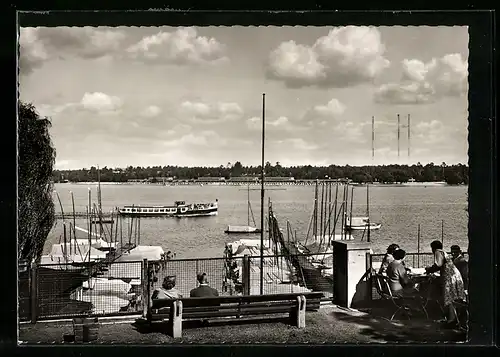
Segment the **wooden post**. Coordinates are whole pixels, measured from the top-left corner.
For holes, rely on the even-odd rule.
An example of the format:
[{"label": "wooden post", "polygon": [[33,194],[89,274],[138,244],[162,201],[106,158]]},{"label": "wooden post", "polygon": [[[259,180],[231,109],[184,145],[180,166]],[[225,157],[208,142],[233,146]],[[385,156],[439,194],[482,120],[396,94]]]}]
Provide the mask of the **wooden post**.
[{"label": "wooden post", "polygon": [[444,248],[444,220],[442,220],[441,225],[441,241]]},{"label": "wooden post", "polygon": [[420,224],[418,224],[417,239],[417,267],[420,268]]},{"label": "wooden post", "polygon": [[39,307],[38,300],[38,268],[37,264],[33,262],[31,266],[30,275],[31,280],[31,284],[30,288],[31,290],[30,295],[31,311],[31,323],[36,323],[38,316],[38,305]]},{"label": "wooden post", "polygon": [[249,255],[244,255],[242,262],[242,280],[241,280],[243,284],[243,295],[250,295],[250,289],[251,291],[250,282],[250,259]]},{"label": "wooden post", "polygon": [[174,301],[170,310],[170,314],[169,323],[171,331],[171,336],[174,338],[181,338],[182,336],[182,318],[183,306],[182,301]]},{"label": "wooden post", "polygon": [[306,300],[305,296],[301,295],[297,297],[297,305],[290,313],[290,315],[291,323],[299,328],[304,328],[305,326],[306,301]]},{"label": "wooden post", "polygon": [[144,317],[148,317],[150,312],[150,290],[149,285],[150,287],[148,268],[148,260],[144,259],[142,263],[142,304],[143,312],[142,316]]},{"label": "wooden post", "polygon": [[371,273],[372,269],[372,263],[371,254],[370,252],[366,252],[366,268],[367,274],[366,278],[367,284],[367,296],[370,301],[372,300],[372,277]]}]

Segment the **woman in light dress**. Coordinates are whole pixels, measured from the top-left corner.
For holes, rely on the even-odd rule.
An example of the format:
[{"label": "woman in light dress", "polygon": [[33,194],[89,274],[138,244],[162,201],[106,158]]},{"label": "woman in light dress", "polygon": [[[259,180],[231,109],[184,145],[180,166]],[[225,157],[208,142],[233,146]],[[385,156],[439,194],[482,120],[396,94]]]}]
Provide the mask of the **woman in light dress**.
[{"label": "woman in light dress", "polygon": [[444,307],[446,315],[446,324],[451,327],[455,326],[458,321],[456,311],[454,305],[454,301],[464,301],[466,298],[463,280],[459,271],[454,264],[451,256],[443,251],[443,246],[441,242],[436,240],[431,243],[431,248],[434,255],[434,263],[432,266],[425,268],[427,274],[431,274],[440,271],[440,277],[438,281],[438,285],[440,294],[439,299]]}]

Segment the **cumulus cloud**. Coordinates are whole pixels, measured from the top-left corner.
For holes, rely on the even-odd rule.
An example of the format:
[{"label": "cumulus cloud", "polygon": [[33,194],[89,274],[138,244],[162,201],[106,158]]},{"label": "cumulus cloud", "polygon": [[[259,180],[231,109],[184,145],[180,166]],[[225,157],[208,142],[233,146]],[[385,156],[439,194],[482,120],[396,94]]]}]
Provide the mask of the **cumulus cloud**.
[{"label": "cumulus cloud", "polygon": [[290,138],[285,140],[285,143],[291,143],[294,148],[300,150],[314,150],[318,148],[318,145],[311,143],[309,143],[302,138]]},{"label": "cumulus cloud", "polygon": [[181,114],[187,116],[188,119],[205,123],[214,123],[234,120],[240,118],[243,114],[243,110],[237,103],[219,102],[215,104],[200,102],[184,101],[181,105],[180,110]]},{"label": "cumulus cloud", "polygon": [[294,88],[314,85],[323,87],[342,88],[366,82],[370,82],[389,66],[390,62],[384,57],[385,47],[382,42],[380,33],[376,27],[368,27],[347,26],[332,29],[326,36],[318,38],[312,46],[298,44],[294,41],[283,42],[270,54],[266,70],[266,77],[284,82],[286,86]]},{"label": "cumulus cloud", "polygon": [[438,59],[434,58],[430,61],[426,63],[416,59],[406,59],[402,61],[402,76],[400,81],[395,83],[387,83],[379,87],[375,93],[375,101],[380,103],[403,104],[424,104],[431,103],[443,97],[450,96],[461,96],[467,93],[468,85],[468,65],[467,60],[462,58],[461,54],[448,54]]},{"label": "cumulus cloud", "polygon": [[343,114],[346,108],[345,105],[335,98],[331,99],[326,105],[319,105],[314,107],[314,110],[320,115],[332,115],[336,116],[341,115]]},{"label": "cumulus cloud", "polygon": [[413,136],[417,141],[422,144],[431,145],[439,144],[444,142],[447,144],[449,143],[448,139],[452,139],[449,135],[454,131],[448,129],[441,121],[437,120],[432,120],[430,121],[423,121],[418,123],[413,130]]},{"label": "cumulus cloud", "polygon": [[62,104],[53,105],[41,104],[37,106],[39,113],[43,116],[47,116],[51,117],[60,114],[65,114],[69,112],[86,111],[102,115],[111,114],[115,114],[119,112],[123,106],[123,102],[121,98],[100,92],[86,92],[80,101]]},{"label": "cumulus cloud", "polygon": [[[274,120],[266,120],[266,129],[269,128],[277,128],[281,130],[285,130],[289,128],[289,126],[290,122],[288,118],[283,116],[281,116]],[[252,130],[261,130],[262,128],[262,118],[256,117],[251,117],[253,118],[249,118],[246,122],[248,128]]]},{"label": "cumulus cloud", "polygon": [[44,27],[30,28],[20,28],[19,43],[19,66],[21,74],[29,74],[35,69],[43,65],[44,62],[54,59],[78,58],[96,59],[115,54],[119,49],[125,36],[121,31],[87,27],[66,27],[48,28]]},{"label": "cumulus cloud", "polygon": [[163,145],[167,147],[184,147],[188,149],[195,147],[208,147],[212,148],[225,146],[227,144],[227,140],[212,130],[206,130],[196,133],[186,133],[179,137],[169,140],[164,141]]},{"label": "cumulus cloud", "polygon": [[135,44],[127,48],[127,52],[130,57],[138,61],[160,63],[183,64],[196,64],[217,63],[228,59],[224,56],[225,50],[225,46],[213,38],[208,38],[204,36],[198,36],[196,28],[180,28],[172,32],[165,32],[161,31],[154,35],[145,37]]},{"label": "cumulus cloud", "polygon": [[85,93],[80,103],[82,108],[86,110],[98,113],[109,113],[118,111],[123,105],[123,101],[119,97],[108,95],[104,93],[100,92],[95,92],[91,93]]},{"label": "cumulus cloud", "polygon": [[332,98],[328,103],[314,106],[306,111],[304,115],[298,119],[298,124],[310,127],[314,127],[330,125],[336,124],[341,116],[343,115],[346,110],[346,106],[342,102],[335,98]]},{"label": "cumulus cloud", "polygon": [[157,107],[159,106],[152,105],[147,107],[141,112],[141,114],[142,116],[148,118],[156,117],[157,116],[161,114],[161,108]]}]

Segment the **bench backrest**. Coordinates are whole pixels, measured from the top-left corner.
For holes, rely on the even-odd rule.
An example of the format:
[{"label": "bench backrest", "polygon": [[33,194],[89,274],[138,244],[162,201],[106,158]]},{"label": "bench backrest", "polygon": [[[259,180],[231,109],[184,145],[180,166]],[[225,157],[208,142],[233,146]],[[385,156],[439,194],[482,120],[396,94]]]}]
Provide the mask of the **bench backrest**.
[{"label": "bench backrest", "polygon": [[257,295],[235,296],[204,297],[185,298],[177,299],[163,299],[153,300],[151,308],[156,309],[169,308],[173,306],[174,301],[182,301],[184,307],[213,306],[219,306],[222,304],[247,304],[263,302],[292,301],[296,301],[298,296],[302,295],[306,297],[306,300],[320,300],[323,296],[323,292],[313,292],[311,293],[301,293],[279,294]]}]

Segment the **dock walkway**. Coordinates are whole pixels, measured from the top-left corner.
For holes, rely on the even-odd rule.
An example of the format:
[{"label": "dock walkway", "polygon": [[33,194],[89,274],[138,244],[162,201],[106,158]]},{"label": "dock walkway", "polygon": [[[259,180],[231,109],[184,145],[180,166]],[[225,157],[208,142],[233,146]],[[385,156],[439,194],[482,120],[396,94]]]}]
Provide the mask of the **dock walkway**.
[{"label": "dock walkway", "polygon": [[323,276],[319,270],[315,267],[312,264],[305,255],[301,254],[298,250],[294,245],[291,244],[287,247],[291,258],[294,265],[299,267],[302,272],[303,278],[305,282],[307,288],[311,289],[314,291],[321,291],[325,293],[325,296],[333,296],[333,278]]},{"label": "dock walkway", "polygon": [[[73,215],[73,212],[69,213],[66,213],[62,214],[61,212],[57,212],[55,215],[56,220],[57,219],[71,219],[76,218],[81,219],[85,219],[89,216],[87,212],[75,212]],[[104,219],[108,218],[106,219],[112,218],[112,214],[103,212],[100,216]],[[97,218],[94,213],[91,216],[93,220],[98,220],[98,216]]]}]

